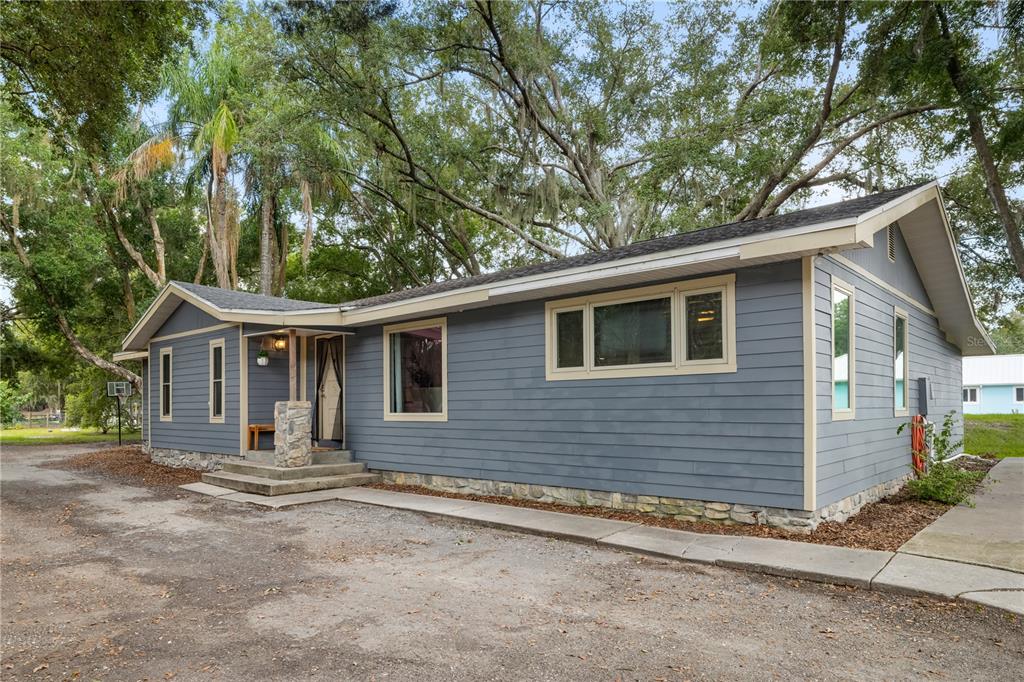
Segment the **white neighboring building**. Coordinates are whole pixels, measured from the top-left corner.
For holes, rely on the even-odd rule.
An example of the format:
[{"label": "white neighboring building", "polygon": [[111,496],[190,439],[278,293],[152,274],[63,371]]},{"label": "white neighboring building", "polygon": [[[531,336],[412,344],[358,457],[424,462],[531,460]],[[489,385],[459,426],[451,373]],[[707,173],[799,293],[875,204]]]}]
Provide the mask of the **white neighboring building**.
[{"label": "white neighboring building", "polygon": [[1006,355],[963,357],[963,410],[965,414],[1007,414],[1024,412],[1024,354]]}]

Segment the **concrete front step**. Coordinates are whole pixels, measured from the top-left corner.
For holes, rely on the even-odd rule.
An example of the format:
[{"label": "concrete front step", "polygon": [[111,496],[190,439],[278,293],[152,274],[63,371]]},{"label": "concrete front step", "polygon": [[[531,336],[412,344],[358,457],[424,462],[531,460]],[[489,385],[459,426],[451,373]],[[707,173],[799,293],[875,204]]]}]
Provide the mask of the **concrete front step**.
[{"label": "concrete front step", "polygon": [[277,480],[292,480],[361,473],[365,472],[366,468],[364,463],[349,462],[334,464],[317,464],[301,467],[276,467],[269,464],[263,464],[245,461],[246,462],[225,462],[223,466],[223,472],[241,474]]},{"label": "concrete front step", "polygon": [[[338,464],[347,463],[352,461],[352,455],[350,450],[315,450],[311,453],[313,465],[330,464]],[[274,461],[274,452],[271,450],[248,450],[245,459],[248,462],[260,464],[273,465]]]},{"label": "concrete front step", "polygon": [[363,485],[380,482],[379,474],[363,473],[354,473],[331,476],[323,476],[293,480],[277,480],[260,476],[222,471],[202,474],[202,482],[238,491],[270,496]]}]

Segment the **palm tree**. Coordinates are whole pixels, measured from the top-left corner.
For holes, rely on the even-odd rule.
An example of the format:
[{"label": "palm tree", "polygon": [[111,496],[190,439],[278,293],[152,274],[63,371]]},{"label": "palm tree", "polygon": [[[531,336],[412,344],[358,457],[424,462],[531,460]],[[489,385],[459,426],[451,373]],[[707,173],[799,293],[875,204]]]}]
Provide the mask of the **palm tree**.
[{"label": "palm tree", "polygon": [[242,118],[236,95],[244,87],[237,56],[220,41],[215,39],[209,50],[197,58],[185,58],[165,70],[164,77],[170,99],[168,132],[185,150],[190,163],[189,184],[204,183],[207,209],[207,225],[206,238],[218,285],[223,288],[235,288],[237,284],[237,255],[239,236],[238,207],[230,183],[234,150],[240,139],[239,123]]}]

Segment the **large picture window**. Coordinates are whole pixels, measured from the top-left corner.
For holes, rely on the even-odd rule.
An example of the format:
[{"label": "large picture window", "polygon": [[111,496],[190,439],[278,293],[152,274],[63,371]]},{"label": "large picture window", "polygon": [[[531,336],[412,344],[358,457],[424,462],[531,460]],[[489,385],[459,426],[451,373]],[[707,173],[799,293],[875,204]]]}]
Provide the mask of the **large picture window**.
[{"label": "large picture window", "polygon": [[160,415],[160,421],[172,421],[172,369],[173,367],[172,348],[165,348],[160,351],[159,357],[160,361],[159,365]]},{"label": "large picture window", "polygon": [[624,377],[736,371],[735,346],[735,275],[726,275],[550,302],[546,305],[547,380]]},{"label": "large picture window", "polygon": [[385,419],[399,420],[442,421],[447,420],[447,367],[446,352],[447,334],[446,319],[437,319],[384,327],[385,384]]},{"label": "large picture window", "polygon": [[909,392],[909,387],[907,379],[909,366],[908,349],[908,317],[906,312],[896,308],[894,312],[894,352],[893,356],[894,384],[894,416],[905,416],[909,414],[908,404]]},{"label": "large picture window", "polygon": [[855,358],[854,335],[855,327],[854,288],[833,277],[832,284],[832,377],[833,419],[850,419],[854,417],[855,395]]},{"label": "large picture window", "polygon": [[210,381],[209,418],[211,423],[224,423],[225,388],[225,377],[224,373],[225,363],[224,353],[226,348],[224,338],[210,341],[209,350]]}]

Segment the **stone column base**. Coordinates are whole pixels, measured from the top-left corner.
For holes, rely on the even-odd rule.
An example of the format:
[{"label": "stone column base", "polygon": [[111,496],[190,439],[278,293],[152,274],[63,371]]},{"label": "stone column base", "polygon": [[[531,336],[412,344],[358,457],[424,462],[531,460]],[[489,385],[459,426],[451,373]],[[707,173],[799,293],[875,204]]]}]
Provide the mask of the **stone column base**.
[{"label": "stone column base", "polygon": [[310,401],[280,401],[275,403],[274,465],[278,467],[300,467],[309,466],[312,461],[312,443],[311,439],[312,417],[312,409]]}]

